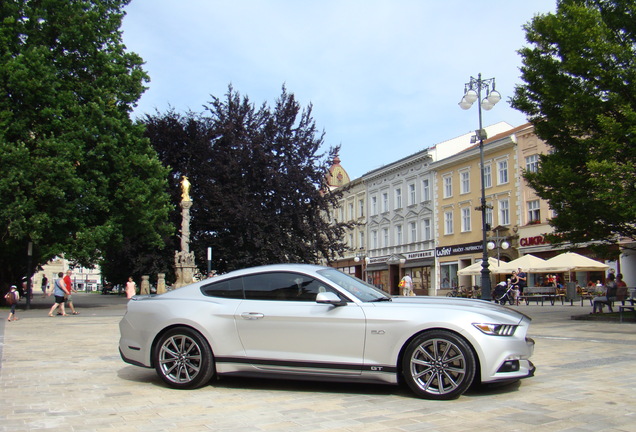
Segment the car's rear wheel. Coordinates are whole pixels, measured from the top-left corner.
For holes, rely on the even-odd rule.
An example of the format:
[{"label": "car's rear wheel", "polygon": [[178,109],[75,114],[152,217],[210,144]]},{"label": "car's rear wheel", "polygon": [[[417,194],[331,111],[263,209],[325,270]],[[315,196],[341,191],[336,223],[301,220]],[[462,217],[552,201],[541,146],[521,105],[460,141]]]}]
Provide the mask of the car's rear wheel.
[{"label": "car's rear wheel", "polygon": [[405,352],[402,365],[402,372],[405,380],[410,388],[420,397],[428,399],[445,400],[457,398],[467,390],[471,385],[476,373],[476,363],[473,351],[465,340],[451,332],[443,330],[433,330],[420,335],[410,342]]},{"label": "car's rear wheel", "polygon": [[196,388],[208,384],[214,373],[214,361],[211,349],[206,340],[195,330],[185,327],[179,327],[170,330],[161,336],[155,348],[154,359],[155,368],[159,376],[171,387],[181,389]]}]

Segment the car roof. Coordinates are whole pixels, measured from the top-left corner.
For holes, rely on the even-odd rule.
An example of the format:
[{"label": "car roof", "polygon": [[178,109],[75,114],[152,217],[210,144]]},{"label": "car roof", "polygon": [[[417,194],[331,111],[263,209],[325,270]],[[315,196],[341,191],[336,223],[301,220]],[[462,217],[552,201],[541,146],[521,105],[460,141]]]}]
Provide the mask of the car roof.
[{"label": "car roof", "polygon": [[233,271],[219,276],[220,277],[231,277],[262,272],[275,271],[297,271],[314,273],[319,270],[331,268],[319,265],[296,263],[281,263],[279,264],[272,264],[253,267],[246,268]]}]

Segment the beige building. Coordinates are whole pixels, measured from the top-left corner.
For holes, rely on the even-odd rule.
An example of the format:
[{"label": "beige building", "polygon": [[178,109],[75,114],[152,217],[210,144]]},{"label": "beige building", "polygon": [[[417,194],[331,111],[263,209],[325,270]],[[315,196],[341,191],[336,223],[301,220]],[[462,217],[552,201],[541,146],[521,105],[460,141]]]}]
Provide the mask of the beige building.
[{"label": "beige building", "polygon": [[[480,152],[479,143],[469,149],[435,163],[432,167],[435,173],[435,221],[437,272],[439,281],[438,290],[448,290],[455,286],[468,286],[479,285],[479,280],[474,280],[474,276],[458,276],[457,271],[481,260],[483,254]],[[503,249],[504,242],[510,245],[514,244],[519,223],[519,177],[517,159],[517,140],[516,133],[520,128],[516,128],[494,136],[484,141],[484,177],[486,204],[486,221],[489,227],[488,240],[495,243],[494,253],[501,259],[507,261],[518,257],[514,247]]]}]

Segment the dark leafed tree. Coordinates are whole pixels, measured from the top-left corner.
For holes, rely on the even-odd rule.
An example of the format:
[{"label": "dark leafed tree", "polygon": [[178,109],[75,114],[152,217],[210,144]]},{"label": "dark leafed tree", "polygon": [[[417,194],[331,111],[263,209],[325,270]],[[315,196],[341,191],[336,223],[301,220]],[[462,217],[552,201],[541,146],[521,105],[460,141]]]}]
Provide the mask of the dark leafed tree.
[{"label": "dark leafed tree", "polygon": [[[26,274],[26,242],[33,241],[33,264],[41,264],[59,254],[84,265],[98,264],[119,256],[128,243],[140,249],[161,247],[164,237],[171,234],[168,222],[170,207],[166,190],[166,171],[143,133],[143,125],[135,125],[128,116],[143,91],[147,77],[140,56],[126,51],[121,39],[120,25],[127,0],[5,0],[0,3],[0,173],[0,279],[5,283]],[[127,273],[136,264],[125,262]]]},{"label": "dark leafed tree", "polygon": [[555,13],[536,16],[525,28],[528,46],[519,51],[523,59],[522,74],[524,84],[518,86],[512,102],[514,107],[526,113],[534,125],[537,135],[553,148],[553,153],[542,156],[539,172],[526,174],[526,178],[541,198],[546,199],[556,214],[550,224],[556,229],[550,240],[578,244],[591,241],[601,241],[605,251],[621,237],[635,238],[636,231],[636,3],[631,1],[585,0],[559,0]]},{"label": "dark leafed tree", "polygon": [[[222,271],[262,264],[285,262],[317,262],[322,258],[330,260],[345,249],[342,241],[343,225],[330,223],[327,215],[341,194],[324,194],[325,176],[336,149],[326,155],[319,153],[325,135],[318,132],[311,114],[311,105],[304,110],[285,88],[273,108],[265,104],[258,108],[230,87],[224,99],[214,97],[203,113],[178,114],[173,111],[146,117],[147,133],[164,164],[172,167],[170,179],[174,202],[179,200],[179,182],[182,175],[187,175],[193,185],[190,193],[193,199],[191,231],[192,246],[201,269],[205,267],[207,246],[213,248],[214,269]],[[180,221],[178,210],[172,220]]]}]

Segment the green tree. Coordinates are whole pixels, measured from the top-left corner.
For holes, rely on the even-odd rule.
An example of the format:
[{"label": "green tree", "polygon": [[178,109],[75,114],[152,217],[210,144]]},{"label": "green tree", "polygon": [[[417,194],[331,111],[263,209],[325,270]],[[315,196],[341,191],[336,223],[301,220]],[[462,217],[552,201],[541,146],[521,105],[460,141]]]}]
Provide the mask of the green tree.
[{"label": "green tree", "polygon": [[[292,94],[284,90],[273,108],[263,104],[258,110],[251,102],[230,87],[225,99],[213,97],[205,112],[180,114],[173,111],[146,117],[147,133],[164,164],[173,167],[170,178],[173,201],[179,201],[179,182],[183,174],[192,182],[191,247],[201,268],[205,269],[207,247],[213,247],[213,267],[220,271],[278,262],[318,262],[320,258],[332,259],[343,250],[343,224],[331,224],[325,216],[342,194],[324,194],[325,176],[336,149],[325,155],[319,153],[325,135],[318,133],[309,107],[303,110]],[[182,219],[176,210],[172,218],[175,225]]]},{"label": "green tree", "polygon": [[636,234],[636,86],[636,3],[632,1],[584,0],[558,0],[556,12],[537,16],[525,26],[528,46],[521,49],[523,85],[518,86],[512,101],[514,107],[526,113],[535,127],[536,134],[553,148],[553,152],[542,156],[539,172],[526,174],[526,178],[541,198],[546,199],[557,215],[550,221],[555,230],[552,241],[578,244],[590,241],[600,241],[605,251],[621,237],[634,238]]},{"label": "green tree", "polygon": [[130,121],[130,112],[145,89],[144,84],[148,79],[139,56],[125,51],[120,30],[123,8],[130,0],[4,0],[0,6],[0,173],[0,279],[5,283],[26,272],[26,243],[34,242],[34,264],[41,264],[59,253],[84,265],[91,265],[116,256],[126,242],[134,242],[136,246],[158,247],[169,230],[167,219],[170,207],[166,191],[166,171],[144,135],[144,126]]}]

